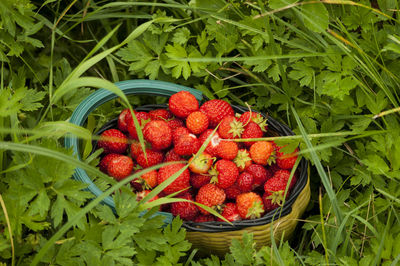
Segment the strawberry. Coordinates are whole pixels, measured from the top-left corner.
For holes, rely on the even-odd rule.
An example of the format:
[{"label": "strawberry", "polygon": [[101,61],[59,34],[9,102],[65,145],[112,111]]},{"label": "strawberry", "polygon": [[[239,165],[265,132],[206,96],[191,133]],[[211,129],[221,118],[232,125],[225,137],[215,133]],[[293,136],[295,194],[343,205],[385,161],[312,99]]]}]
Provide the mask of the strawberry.
[{"label": "strawberry", "polygon": [[253,175],[247,172],[244,172],[240,174],[237,180],[237,182],[238,186],[242,193],[243,192],[249,192],[252,190],[253,186],[254,179]]},{"label": "strawberry", "polygon": [[252,161],[250,157],[249,152],[245,149],[239,149],[237,154],[235,158],[233,160],[241,173],[243,171],[252,164]]},{"label": "strawberry", "polygon": [[[140,128],[141,129],[151,120],[150,115],[146,112],[134,112],[134,114],[139,122]],[[132,116],[127,116],[127,125],[129,134],[132,139],[138,140],[137,130],[136,129]]]},{"label": "strawberry", "polygon": [[231,186],[225,189],[226,198],[232,200],[236,200],[237,196],[241,194],[241,191],[238,186],[237,183],[236,183]]},{"label": "strawberry", "polygon": [[271,164],[268,168],[268,169],[272,174],[272,175],[277,171],[282,169],[276,164]]},{"label": "strawberry", "polygon": [[130,111],[129,109],[125,109],[119,114],[118,121],[118,129],[124,132],[127,132],[128,130],[128,121],[132,120],[132,116]]},{"label": "strawberry", "polygon": [[181,136],[183,135],[187,135],[191,133],[190,132],[186,127],[179,127],[175,129],[172,132],[172,140],[174,145],[176,145],[176,144]]},{"label": "strawberry", "polygon": [[246,126],[248,123],[253,122],[257,123],[263,132],[266,132],[267,130],[267,119],[265,118],[260,114],[256,112],[251,111],[247,111],[240,116],[238,120],[244,124]]},{"label": "strawberry", "polygon": [[183,127],[184,125],[184,124],[183,120],[182,120],[178,118],[174,118],[172,119],[167,121],[168,126],[170,127],[173,132],[176,128],[180,127]]},{"label": "strawberry", "polygon": [[[144,190],[140,192],[137,192],[136,195],[136,201],[140,201],[152,191],[150,190]],[[159,197],[160,196],[156,195],[154,197],[147,201],[149,202],[159,199]]]},{"label": "strawberry", "polygon": [[[282,169],[283,170],[279,170],[274,173],[273,178],[278,178],[284,180],[285,180],[286,184],[289,181],[290,177],[290,172]],[[296,183],[297,181],[297,179],[296,174],[294,174],[291,181],[289,188],[290,189],[292,189]]]},{"label": "strawberry", "polygon": [[213,215],[201,215],[197,216],[194,220],[194,222],[199,223],[208,222],[215,221],[215,219]]},{"label": "strawberry", "polygon": [[[221,214],[221,215],[229,221],[232,222],[241,220],[237,207],[235,203],[226,203]],[[223,219],[217,218],[217,221],[224,221]]]},{"label": "strawberry", "polygon": [[[196,205],[190,202],[183,201],[181,202],[175,202],[171,204],[171,213],[175,216],[180,216],[180,218],[184,220],[193,221],[196,217],[198,215],[199,211]],[[193,201],[193,198],[191,194],[186,192],[186,193],[181,196],[177,197],[188,200]]]},{"label": "strawberry", "polygon": [[208,128],[209,122],[207,115],[199,111],[194,111],[196,112],[193,112],[187,117],[186,122],[186,127],[194,134],[199,134],[203,132]]},{"label": "strawberry", "polygon": [[208,116],[209,120],[209,125],[213,128],[215,128],[222,119],[226,116],[233,116],[234,112],[232,108],[229,103],[223,100],[218,99],[215,99],[207,101],[200,107],[200,111],[204,113]]},{"label": "strawberry", "polygon": [[108,164],[107,169],[108,174],[113,177],[117,180],[119,181],[123,179],[131,174],[133,169],[133,162],[131,158],[127,156],[123,155],[121,155],[117,157],[112,159]]},{"label": "strawberry", "polygon": [[176,154],[183,156],[186,155],[191,155],[197,153],[201,145],[200,142],[195,135],[191,134],[185,134],[187,135],[182,135],[175,144],[174,150]]},{"label": "strawberry", "polygon": [[248,192],[239,195],[236,200],[236,202],[239,214],[240,215],[242,219],[253,219],[260,218],[261,216],[264,212],[264,207],[262,198],[257,194],[253,192]]},{"label": "strawberry", "polygon": [[272,177],[272,173],[261,165],[255,164],[251,164],[246,170],[246,172],[248,172],[253,175],[254,179],[253,186],[253,190],[257,188],[258,187],[263,186],[266,181]]},{"label": "strawberry", "polygon": [[275,151],[274,153],[274,148],[271,142],[265,141],[259,141],[250,146],[250,156],[255,163],[263,165],[271,164],[272,161],[273,163]]},{"label": "strawberry", "polygon": [[132,142],[130,146],[130,153],[132,158],[136,160],[138,156],[142,153],[143,153],[142,147],[141,146],[139,142],[134,140],[132,140]]},{"label": "strawberry", "polygon": [[194,95],[193,96],[190,92],[184,91],[180,91],[180,92],[173,94],[169,99],[169,110],[176,116],[181,118],[185,118],[191,113],[198,110],[199,108],[199,104],[197,100]]},{"label": "strawberry", "polygon": [[294,152],[286,154],[283,153],[279,150],[284,147],[281,147],[277,146],[276,151],[276,164],[282,169],[292,169],[294,166],[298,156],[297,155],[297,154],[299,151],[297,147]]},{"label": "strawberry", "polygon": [[[241,138],[245,139],[250,138],[259,138],[263,137],[263,132],[257,123],[253,122],[249,122],[244,129],[243,133],[241,136]],[[244,142],[245,146],[247,147],[251,147],[254,142],[250,142],[252,141],[248,142]]]},{"label": "strawberry", "polygon": [[152,120],[146,124],[143,130],[143,134],[145,139],[151,144],[153,149],[161,150],[164,149],[168,148],[172,143],[172,133],[170,128],[166,122],[162,120]]},{"label": "strawberry", "polygon": [[213,158],[207,153],[203,152],[203,153],[199,155],[195,160],[193,155],[193,157],[189,159],[189,169],[194,173],[203,174],[207,173],[210,168],[211,167],[213,162]]},{"label": "strawberry", "polygon": [[229,160],[233,160],[237,155],[238,151],[238,146],[236,142],[223,140],[222,139],[216,149],[217,155],[217,156],[223,159]]},{"label": "strawberry", "polygon": [[[279,207],[280,206],[282,206],[284,194],[285,190],[286,190],[287,180],[286,180],[282,178],[278,177],[274,177],[270,179],[265,183],[264,188],[265,193],[264,194],[262,198],[265,206],[265,209],[267,212]],[[287,193],[287,197],[288,195],[290,193]]]},{"label": "strawberry", "polygon": [[[218,132],[215,132],[211,138],[205,150],[208,153],[212,156],[216,156],[217,154],[217,147],[219,144],[221,140],[220,136],[219,136]],[[212,133],[213,131],[212,129],[208,129],[202,133],[199,138],[199,140],[201,143],[202,146],[203,144]]]},{"label": "strawberry", "polygon": [[175,153],[174,149],[172,149],[168,151],[165,155],[164,162],[175,161],[183,161],[184,159],[179,155]]},{"label": "strawberry", "polygon": [[125,153],[128,147],[128,138],[120,131],[116,129],[110,129],[105,131],[100,135],[100,137],[97,146],[104,149],[104,153],[108,154],[109,153],[116,153],[121,154]]},{"label": "strawberry", "polygon": [[151,189],[157,186],[157,179],[158,173],[155,169],[151,171],[141,175],[140,177],[135,179],[131,181],[131,185],[138,191],[142,191],[144,189]]},{"label": "strawberry", "polygon": [[156,165],[162,163],[163,159],[163,153],[161,152],[149,149],[146,149],[146,155],[142,152],[137,156],[136,160],[139,165],[144,168],[150,167],[154,165]]},{"label": "strawberry", "polygon": [[193,188],[198,189],[203,186],[209,183],[210,183],[211,177],[210,175],[200,174],[198,174],[192,173],[190,177],[190,183]]},{"label": "strawberry", "polygon": [[102,158],[99,164],[99,169],[103,172],[107,174],[107,168],[110,161],[115,158],[121,156],[121,154],[109,153],[111,154],[108,154]]},{"label": "strawberry", "polygon": [[212,177],[211,182],[216,184],[219,188],[225,189],[231,186],[236,182],[237,178],[239,175],[239,171],[235,164],[231,161],[223,159],[222,159],[218,161],[217,161],[215,165],[209,172]]},{"label": "strawberry", "polygon": [[[213,184],[206,184],[200,188],[196,196],[196,202],[197,202],[204,205],[214,209],[223,204],[226,198],[226,196],[224,190],[220,188]],[[207,213],[209,212],[202,208],[199,208],[201,213],[205,214],[209,214]]]},{"label": "strawberry", "polygon": [[151,120],[164,120],[164,121],[168,120],[173,117],[172,116],[171,112],[165,109],[156,109],[149,111],[149,113]]},{"label": "strawberry", "polygon": [[227,116],[226,116],[222,119],[220,124],[218,130],[219,135],[223,138],[228,139],[240,138],[242,133],[243,133],[244,128],[242,123],[237,120],[235,116],[231,115]]},{"label": "strawberry", "polygon": [[[188,188],[190,185],[189,180],[190,182],[190,173],[186,168],[172,183],[165,188],[164,188],[163,192],[168,195],[179,191]],[[158,173],[157,182],[159,185],[163,182],[168,179],[186,165],[182,164],[178,163],[179,164],[174,164],[165,166],[160,168]]]}]

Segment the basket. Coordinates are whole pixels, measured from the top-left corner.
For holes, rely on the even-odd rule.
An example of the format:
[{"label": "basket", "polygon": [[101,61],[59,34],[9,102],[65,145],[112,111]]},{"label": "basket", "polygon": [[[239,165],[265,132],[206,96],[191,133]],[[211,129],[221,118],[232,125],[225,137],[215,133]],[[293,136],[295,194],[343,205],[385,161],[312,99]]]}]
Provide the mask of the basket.
[{"label": "basket", "polygon": [[[193,244],[193,248],[199,249],[201,253],[212,253],[218,255],[223,255],[228,252],[232,239],[241,239],[244,232],[253,233],[257,247],[271,244],[271,230],[273,230],[273,236],[275,240],[288,239],[293,232],[297,224],[298,220],[305,210],[310,199],[310,190],[308,170],[308,165],[304,157],[298,166],[299,176],[296,184],[288,198],[283,206],[268,213],[259,219],[239,221],[230,224],[223,222],[208,222],[202,223],[184,222],[183,227],[187,229],[186,238]],[[163,96],[168,97],[177,92],[183,90],[191,92],[196,98],[200,102],[205,98],[200,91],[176,84],[161,81],[141,80],[129,80],[115,83],[126,95],[146,95]],[[108,90],[100,89],[88,96],[75,110],[70,118],[70,122],[82,127],[86,121],[89,114],[98,107],[110,100],[117,98],[117,96]],[[285,135],[293,135],[293,132],[287,126],[282,124],[268,116],[268,131],[272,136]],[[88,184],[88,190],[92,192],[96,197],[103,193],[91,180],[87,174],[83,169],[77,168],[73,174],[73,178]],[[71,135],[65,138],[65,146],[68,148],[72,147],[75,154],[81,159],[79,150],[78,140],[76,136]],[[147,105],[135,109],[145,111],[157,108],[166,108],[166,105]],[[170,223],[173,218],[172,213],[162,212],[156,213],[165,217],[165,223]],[[102,202],[114,209],[115,205],[112,197],[108,197]],[[116,125],[116,119],[106,124],[97,134]],[[246,107],[232,106],[235,111],[241,113],[247,111]]]}]

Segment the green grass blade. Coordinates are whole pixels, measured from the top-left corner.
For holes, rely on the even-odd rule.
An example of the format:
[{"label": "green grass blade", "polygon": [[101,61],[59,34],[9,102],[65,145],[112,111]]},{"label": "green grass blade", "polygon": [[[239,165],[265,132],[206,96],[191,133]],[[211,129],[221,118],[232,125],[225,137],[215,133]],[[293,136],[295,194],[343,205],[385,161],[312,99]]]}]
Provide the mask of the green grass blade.
[{"label": "green grass blade", "polygon": [[301,133],[305,142],[307,146],[310,151],[311,157],[314,164],[317,169],[319,175],[327,193],[333,208],[333,210],[337,218],[338,224],[341,224],[343,220],[343,216],[342,212],[339,207],[335,193],[332,188],[328,177],[324,170],[321,162],[310,141],[299,117],[294,107],[292,105],[291,109],[293,113]]}]

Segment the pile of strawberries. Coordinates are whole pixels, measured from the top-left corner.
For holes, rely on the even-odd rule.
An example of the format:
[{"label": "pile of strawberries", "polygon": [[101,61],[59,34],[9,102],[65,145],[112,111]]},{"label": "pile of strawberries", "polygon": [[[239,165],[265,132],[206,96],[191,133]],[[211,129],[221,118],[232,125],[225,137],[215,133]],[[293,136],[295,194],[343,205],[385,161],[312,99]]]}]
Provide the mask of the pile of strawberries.
[{"label": "pile of strawberries", "polygon": [[[168,109],[158,109],[147,112],[134,111],[146,142],[146,152],[144,153],[139,142],[136,128],[131,113],[128,109],[121,111],[118,120],[118,129],[110,129],[102,132],[97,147],[105,149],[99,165],[100,170],[113,177],[118,181],[142,169],[164,162],[173,161],[187,161],[190,166],[182,174],[153,199],[179,192],[176,196],[190,201],[177,202],[162,206],[162,210],[171,212],[175,216],[179,216],[184,220],[197,222],[222,221],[191,202],[197,202],[215,210],[228,220],[233,221],[258,218],[281,205],[284,200],[285,190],[290,177],[290,172],[296,162],[298,150],[290,154],[283,154],[273,141],[245,141],[241,139],[261,138],[266,136],[267,128],[266,119],[258,113],[249,111],[242,114],[235,114],[230,104],[225,101],[217,99],[207,101],[200,106],[195,97],[187,91],[180,91],[169,98]],[[146,173],[130,183],[140,199],[186,165],[182,163],[175,163]],[[298,179],[296,173],[292,178],[286,193],[287,198]],[[194,156],[206,140],[210,140],[204,151],[196,159]]]}]

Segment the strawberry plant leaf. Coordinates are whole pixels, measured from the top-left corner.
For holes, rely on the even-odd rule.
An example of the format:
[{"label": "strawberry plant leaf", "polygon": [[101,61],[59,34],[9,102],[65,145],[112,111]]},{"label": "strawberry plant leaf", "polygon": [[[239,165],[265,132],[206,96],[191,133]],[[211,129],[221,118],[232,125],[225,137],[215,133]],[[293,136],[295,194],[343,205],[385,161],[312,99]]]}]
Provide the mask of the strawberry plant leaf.
[{"label": "strawberry plant leaf", "polygon": [[186,27],[182,27],[182,28],[177,29],[174,34],[172,38],[172,42],[175,44],[181,45],[185,45],[189,39],[190,37],[190,31]]},{"label": "strawberry plant leaf", "polygon": [[180,77],[181,75],[186,79],[188,78],[191,72],[191,69],[188,62],[176,60],[183,58],[187,58],[187,53],[185,49],[181,46],[176,44],[172,45],[167,45],[165,49],[166,49],[167,53],[166,54],[169,59],[165,62],[165,67],[170,68],[171,68],[172,77],[176,78],[176,79]]},{"label": "strawberry plant leaf", "polygon": [[321,32],[327,29],[329,24],[329,14],[324,4],[311,2],[310,4],[306,4],[301,7],[301,9],[303,12],[304,24],[311,30],[315,32]]}]

